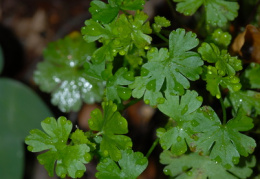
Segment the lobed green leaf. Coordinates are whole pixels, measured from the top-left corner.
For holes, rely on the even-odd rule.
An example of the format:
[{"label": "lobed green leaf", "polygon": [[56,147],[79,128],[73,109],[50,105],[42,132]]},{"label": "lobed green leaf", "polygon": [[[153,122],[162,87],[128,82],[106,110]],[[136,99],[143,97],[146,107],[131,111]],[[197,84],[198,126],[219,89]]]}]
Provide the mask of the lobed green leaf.
[{"label": "lobed green leaf", "polygon": [[130,84],[134,81],[134,75],[132,71],[128,71],[127,68],[123,67],[119,68],[116,73],[108,79],[107,83],[106,92],[106,96],[108,100],[116,101],[116,102],[120,103],[122,98],[122,100],[128,100],[131,96],[132,92],[133,91],[126,86]]},{"label": "lobed green leaf", "polygon": [[187,151],[187,146],[186,141],[190,139],[190,137],[194,134],[192,131],[193,126],[196,126],[197,124],[193,119],[195,111],[201,106],[202,102],[202,98],[198,96],[198,94],[194,91],[188,91],[187,89],[187,93],[180,98],[179,96],[174,96],[166,93],[166,101],[162,104],[158,105],[159,110],[165,114],[173,119],[177,124],[177,126],[169,128],[166,132],[163,128],[158,129],[160,133],[160,144],[165,151],[171,147],[171,152],[176,155],[181,155]]},{"label": "lobed green leaf", "polygon": [[224,26],[228,21],[232,21],[238,14],[238,12],[239,6],[237,2],[232,2],[224,0],[174,0],[172,1],[177,2],[177,8],[176,8],[178,12],[182,13],[187,16],[193,15],[199,8],[201,5],[205,6],[206,16],[206,20],[208,24],[215,26]]},{"label": "lobed green leaf", "polygon": [[123,56],[127,54],[129,50],[130,51],[136,48],[143,49],[149,45],[150,45],[152,39],[149,35],[152,31],[150,27],[149,22],[147,22],[148,16],[144,12],[140,11],[136,11],[135,15],[126,16],[125,14],[122,14],[116,18],[109,24],[101,24],[97,22],[92,19],[85,22],[86,26],[83,27],[81,31],[84,39],[88,42],[93,42],[91,41],[99,40],[103,45],[94,52],[93,56],[93,60],[98,63],[105,61],[113,61],[114,58],[118,53]]},{"label": "lobed green leaf", "polygon": [[184,93],[184,89],[188,89],[190,86],[188,79],[192,81],[199,79],[199,75],[202,71],[203,62],[197,53],[189,51],[190,50],[198,45],[198,40],[195,34],[190,32],[186,33],[184,29],[178,29],[170,34],[170,46],[169,53],[166,48],[162,48],[159,50],[156,48],[151,48],[147,54],[148,62],[143,65],[141,71],[141,76],[136,78],[134,83],[128,86],[133,89],[132,96],[138,98],[144,96],[144,100],[149,101],[149,104],[153,106],[163,102],[161,90],[164,84],[166,84],[166,92],[172,94],[178,94],[180,95]]},{"label": "lobed green leaf", "polygon": [[213,161],[207,156],[202,156],[196,153],[192,153],[178,157],[174,156],[171,152],[166,150],[161,153],[160,158],[161,163],[167,165],[164,168],[164,173],[173,177],[177,179],[183,179],[187,178],[191,179],[195,179],[199,178],[204,179],[208,178],[213,179],[218,179],[222,178],[229,179],[246,178],[250,176],[253,172],[251,168],[255,165],[255,159],[250,160],[241,162],[240,161],[241,165],[234,167],[228,170],[220,164]]},{"label": "lobed green leaf", "polygon": [[[72,137],[73,145],[67,145],[67,142],[72,129],[72,123],[64,117],[60,117],[57,121],[53,118],[46,118],[41,124],[43,129],[45,133],[40,130],[36,129],[31,130],[29,136],[27,136],[25,142],[28,146],[28,150],[32,152],[38,152],[42,151],[47,150],[46,152],[41,154],[37,157],[39,161],[45,168],[50,176],[54,176],[54,166],[56,171],[57,175],[63,178],[67,175],[74,178],[80,178],[86,170],[85,164],[90,161],[85,157],[91,155],[88,153],[90,149],[84,141],[83,136],[80,136],[80,142],[75,142],[74,136]],[[74,134],[78,136],[78,134]]]},{"label": "lobed green leaf", "polygon": [[134,152],[131,150],[121,150],[122,157],[117,163],[109,158],[106,158],[102,160],[101,161],[97,166],[98,173],[97,171],[96,176],[99,179],[135,179],[144,171],[148,164],[148,160],[144,157],[142,153],[138,152]]},{"label": "lobed green leaf", "polygon": [[102,103],[103,111],[103,116],[99,109],[96,109],[91,112],[91,119],[88,121],[90,129],[94,131],[98,131],[102,137],[101,143],[100,144],[100,148],[101,154],[104,158],[109,156],[112,160],[117,161],[121,159],[122,158],[120,150],[124,150],[130,148],[132,145],[131,139],[128,137],[120,134],[125,134],[128,132],[127,123],[126,119],[121,116],[119,112],[117,112],[117,106],[110,101],[108,102],[104,102]]},{"label": "lobed green leaf", "polygon": [[208,66],[205,70],[203,79],[207,82],[206,88],[211,94],[212,95],[217,97],[218,99],[221,98],[220,86],[222,86],[224,88],[228,88],[231,92],[235,92],[240,90],[241,88],[240,80],[238,77],[234,76],[229,76],[223,77],[217,73],[217,68],[210,66]]},{"label": "lobed green leaf", "polygon": [[230,106],[232,106],[233,112],[234,113],[238,111],[241,108],[249,115],[255,116],[260,114],[260,93],[253,91],[248,90],[246,91],[241,91],[243,90],[231,93],[226,97],[224,102],[227,107]]},{"label": "lobed green leaf", "polygon": [[162,27],[169,27],[171,24],[169,20],[164,17],[160,16],[156,16],[155,18],[154,16],[154,24],[152,25],[154,30],[155,30],[156,33],[159,33],[161,31]]},{"label": "lobed green leaf", "polygon": [[198,50],[202,57],[202,59],[210,63],[215,63],[215,66],[218,71],[218,73],[220,76],[224,76],[226,75],[231,76],[235,75],[236,71],[238,71],[242,69],[242,64],[241,60],[237,59],[236,57],[232,57],[228,54],[226,50],[222,50],[220,51],[218,47],[215,44],[211,43],[210,44],[205,42],[204,42]]},{"label": "lobed green leaf", "polygon": [[239,131],[248,131],[253,127],[252,118],[246,117],[243,111],[239,112],[233,119],[229,120],[226,125],[222,125],[219,119],[213,110],[209,107],[204,107],[198,111],[194,117],[198,124],[200,124],[192,129],[198,134],[197,136],[198,138],[192,142],[190,144],[191,149],[203,155],[209,155],[211,159],[212,159],[229,169],[232,167],[239,161],[240,155],[246,157],[253,152],[256,145],[254,139],[245,135],[240,133]]},{"label": "lobed green leaf", "polygon": [[91,13],[92,17],[93,20],[100,21],[106,24],[111,22],[117,16],[119,12],[119,7],[113,7],[109,4],[107,4],[101,1],[97,0],[93,1],[91,1],[89,11]]}]

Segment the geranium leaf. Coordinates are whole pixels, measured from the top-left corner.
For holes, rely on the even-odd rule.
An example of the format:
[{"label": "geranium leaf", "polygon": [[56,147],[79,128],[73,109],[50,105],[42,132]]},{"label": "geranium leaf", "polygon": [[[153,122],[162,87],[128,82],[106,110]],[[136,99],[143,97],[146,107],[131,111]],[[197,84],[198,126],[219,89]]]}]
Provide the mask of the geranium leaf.
[{"label": "geranium leaf", "polygon": [[28,150],[32,152],[38,152],[42,151],[47,150],[46,152],[41,154],[37,157],[39,161],[45,168],[50,176],[54,176],[54,166],[56,165],[55,169],[57,175],[63,178],[67,175],[74,178],[80,178],[86,170],[85,164],[89,162],[88,159],[90,148],[83,142],[77,142],[76,143],[74,139],[73,145],[67,145],[67,142],[72,129],[72,123],[64,117],[60,117],[57,121],[53,118],[47,118],[41,123],[42,127],[45,132],[38,129],[34,129],[30,131],[30,135],[26,137],[25,143],[28,145]]},{"label": "geranium leaf", "polygon": [[94,131],[99,131],[102,136],[102,140],[100,144],[100,150],[103,157],[111,157],[114,161],[118,161],[122,158],[120,150],[129,149],[132,145],[132,143],[130,138],[120,134],[126,134],[128,131],[127,124],[128,126],[126,119],[122,117],[118,111],[117,110],[117,106],[110,101],[108,102],[104,102],[102,103],[103,111],[104,111],[103,116],[99,109],[96,109],[91,112],[91,119],[88,121],[90,129]]}]

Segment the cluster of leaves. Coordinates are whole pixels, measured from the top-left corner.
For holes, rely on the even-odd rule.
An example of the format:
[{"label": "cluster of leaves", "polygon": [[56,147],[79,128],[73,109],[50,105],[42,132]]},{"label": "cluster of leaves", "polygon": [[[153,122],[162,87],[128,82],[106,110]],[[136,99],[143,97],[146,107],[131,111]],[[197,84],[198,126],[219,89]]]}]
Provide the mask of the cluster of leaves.
[{"label": "cluster of leaves", "polygon": [[[93,156],[99,160],[96,177],[105,179],[109,178],[128,179],[136,178],[144,171],[148,164],[147,158],[141,153],[132,151],[132,140],[126,135],[128,131],[126,119],[120,115],[117,105],[123,106],[123,102],[134,99],[143,99],[145,103],[156,108],[163,114],[170,117],[165,127],[157,129],[157,136],[163,151],[161,155],[161,163],[166,165],[163,173],[178,178],[225,178],[229,179],[249,177],[256,162],[252,154],[256,146],[255,140],[247,135],[247,131],[251,130],[254,126],[252,118],[260,114],[260,94],[254,90],[260,87],[260,81],[256,77],[260,68],[258,64],[252,64],[240,75],[242,68],[242,61],[228,53],[228,47],[231,41],[231,35],[217,27],[214,32],[208,32],[207,36],[201,44],[195,33],[181,28],[171,31],[166,38],[162,33],[162,28],[169,27],[171,23],[164,17],[156,16],[152,25],[147,21],[148,17],[143,11],[144,0],[108,0],[108,4],[98,0],[93,0],[89,10],[92,15],[91,19],[85,21],[85,25],[82,29],[83,40],[78,36],[71,35],[61,40],[51,43],[44,53],[46,61],[40,63],[35,74],[35,80],[43,91],[51,92],[53,97],[52,102],[59,106],[62,111],[78,110],[82,102],[91,103],[103,100],[102,104],[103,112],[98,109],[93,110],[88,121],[90,130],[85,133],[78,129],[71,133],[72,124],[63,117],[59,118],[57,122],[54,118],[47,118],[42,123],[42,128],[46,133],[39,130],[32,130],[26,140],[29,150],[33,152],[49,150],[37,157],[52,177],[55,168],[57,175],[63,178],[67,175],[74,178],[81,177],[86,170],[84,165],[92,160]],[[189,15],[193,15],[202,4],[205,8],[207,23],[213,26],[225,26],[229,20],[233,20],[237,16],[238,3],[222,0],[173,0],[177,5],[177,11]],[[213,98],[220,101],[220,106],[223,113],[222,118],[208,105],[202,105],[203,98],[192,84],[200,78],[206,82],[207,97]],[[159,48],[152,44],[152,33],[156,35],[167,42],[167,46]],[[230,107],[232,112],[227,122],[226,110]],[[93,43],[98,42],[98,49]],[[129,15],[128,10],[134,11]]]},{"label": "cluster of leaves", "polygon": [[26,137],[25,142],[28,146],[29,151],[34,152],[47,151],[37,156],[38,160],[45,168],[50,176],[54,176],[54,167],[58,177],[65,178],[67,175],[73,178],[81,178],[86,170],[85,164],[89,163],[93,159],[93,155],[98,156],[101,160],[97,167],[98,172],[97,172],[96,177],[101,179],[114,178],[135,178],[141,174],[148,164],[147,159],[139,152],[134,152],[131,150],[132,142],[130,138],[124,135],[128,132],[126,119],[121,116],[119,112],[117,112],[117,106],[111,101],[102,103],[103,109],[103,116],[99,109],[95,109],[91,114],[91,119],[89,119],[89,125],[91,130],[85,133],[81,130],[78,129],[72,133],[72,123],[64,117],[60,117],[57,121],[53,118],[47,118],[40,124],[45,132],[38,129],[34,129],[30,131],[30,135]]}]

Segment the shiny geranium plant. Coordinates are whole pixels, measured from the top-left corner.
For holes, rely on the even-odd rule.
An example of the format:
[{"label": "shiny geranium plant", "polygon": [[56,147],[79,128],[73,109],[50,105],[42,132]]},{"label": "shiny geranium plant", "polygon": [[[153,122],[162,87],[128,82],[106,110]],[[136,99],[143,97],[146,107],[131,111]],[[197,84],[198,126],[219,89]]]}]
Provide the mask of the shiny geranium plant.
[{"label": "shiny geranium plant", "polygon": [[[148,21],[148,16],[143,10],[145,0],[110,0],[106,2],[95,0],[90,3],[91,19],[86,20],[80,34],[73,33],[60,40],[50,43],[44,51],[44,61],[39,63],[34,78],[40,89],[51,94],[53,104],[58,106],[62,112],[78,111],[83,103],[102,103],[102,110],[94,109],[88,122],[90,130],[84,131],[80,129],[72,130],[73,124],[64,117],[54,118],[47,118],[41,123],[43,131],[38,129],[31,130],[25,141],[29,151],[36,152],[45,151],[38,156],[39,162],[45,167],[50,176],[54,176],[54,170],[61,179],[67,176],[74,178],[81,178],[87,169],[85,165],[94,159],[98,160],[96,177],[100,179],[135,179],[149,166],[148,159],[156,144],[161,146],[160,164],[166,165],[163,172],[173,178],[207,178],[218,179],[249,178],[253,172],[253,168],[258,162],[253,154],[256,147],[256,141],[251,134],[260,130],[253,126],[260,112],[259,78],[260,70],[259,64],[253,63],[247,66],[242,63],[241,59],[229,53],[229,46],[232,38],[227,29],[228,25],[238,14],[239,6],[237,2],[229,0],[179,0],[167,1],[171,6],[174,2],[177,11],[187,16],[201,17],[198,21],[202,24],[196,29],[191,30],[187,28],[173,28],[174,19],[170,20],[162,16],[155,16],[153,20]],[[157,138],[147,154],[132,150],[133,144],[132,140],[128,135],[128,122],[122,115],[122,110],[139,100],[141,100],[169,118],[166,125],[157,129]]]}]

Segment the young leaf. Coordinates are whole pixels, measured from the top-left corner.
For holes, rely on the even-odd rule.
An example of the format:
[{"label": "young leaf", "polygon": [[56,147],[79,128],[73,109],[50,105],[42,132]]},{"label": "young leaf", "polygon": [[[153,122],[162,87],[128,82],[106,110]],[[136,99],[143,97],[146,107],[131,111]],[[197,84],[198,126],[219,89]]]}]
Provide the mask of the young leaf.
[{"label": "young leaf", "polygon": [[206,20],[208,24],[215,26],[224,26],[227,22],[228,21],[232,21],[238,14],[238,12],[239,6],[237,2],[232,2],[224,0],[174,0],[172,1],[177,2],[177,11],[187,16],[192,15],[196,12],[201,5],[205,5],[206,16]]},{"label": "young leaf", "polygon": [[[41,154],[37,157],[39,161],[45,168],[50,176],[53,176],[54,170],[54,166],[56,170],[57,175],[63,178],[67,175],[74,178],[81,178],[86,169],[84,164],[88,163],[86,156],[90,156],[89,155],[90,148],[84,143],[76,143],[73,145],[67,145],[68,138],[71,132],[72,127],[72,123],[64,117],[60,117],[57,121],[53,118],[47,118],[41,123],[43,130],[47,133],[45,133],[38,129],[34,129],[30,131],[30,135],[26,137],[25,142],[28,146],[28,150],[32,152],[38,152],[48,150],[46,153]],[[55,164],[56,162],[56,168]]]},{"label": "young leaf", "polygon": [[110,77],[107,83],[106,92],[106,96],[108,100],[117,101],[119,104],[121,101],[121,99],[126,100],[128,100],[131,96],[132,90],[127,87],[123,85],[128,85],[134,81],[134,75],[132,71],[128,71],[127,68],[123,67],[122,67],[113,75],[115,76]]},{"label": "young leaf", "polygon": [[191,149],[203,155],[209,155],[211,159],[212,159],[229,169],[235,165],[241,156],[239,155],[246,157],[253,152],[256,145],[254,139],[245,135],[240,133],[240,131],[247,131],[253,128],[252,119],[245,115],[244,111],[239,111],[236,116],[232,119],[228,121],[227,125],[222,125],[218,117],[214,111],[209,107],[202,107],[196,114],[194,118],[199,125],[193,128],[194,132],[198,132],[198,139],[190,143]]},{"label": "young leaf", "polygon": [[131,150],[121,150],[122,157],[117,163],[110,159],[111,158],[106,158],[101,161],[97,166],[98,173],[97,171],[96,176],[99,179],[134,179],[136,178],[144,171],[148,164],[148,160],[144,157],[142,153],[138,152],[134,152]]},{"label": "young leaf", "polygon": [[86,26],[82,28],[83,37],[87,42],[91,42],[97,40],[104,44],[103,46],[96,50],[93,55],[94,60],[99,63],[105,61],[112,61],[117,54],[126,55],[128,51],[134,48],[138,48],[143,49],[151,43],[152,37],[148,36],[152,31],[150,27],[149,22],[146,22],[148,17],[145,13],[141,11],[137,11],[135,15],[126,16],[124,13],[110,23],[101,25],[101,24],[97,22],[92,19],[85,22]]},{"label": "young leaf", "polygon": [[212,43],[216,44],[219,48],[226,49],[230,43],[232,38],[232,37],[228,32],[224,32],[219,28],[220,29],[216,29],[206,40],[209,44]]},{"label": "young leaf", "polygon": [[194,112],[201,106],[202,102],[202,98],[198,96],[198,94],[194,91],[189,91],[187,90],[186,94],[182,96],[182,99],[178,96],[174,96],[166,93],[166,100],[163,104],[159,104],[158,106],[159,110],[170,117],[177,123],[177,127],[173,127],[166,131],[161,128],[158,132],[160,132],[160,136],[158,136],[160,139],[160,143],[163,149],[166,150],[170,148],[171,146],[171,152],[176,155],[180,155],[186,152],[187,151],[187,147],[186,140],[188,140],[193,133],[192,134],[192,129],[194,125],[199,125],[193,120]]},{"label": "young leaf", "polygon": [[91,119],[88,121],[90,129],[94,131],[99,131],[99,132],[102,136],[102,140],[100,144],[100,148],[101,154],[104,157],[108,157],[108,156],[115,161],[117,161],[121,159],[122,158],[120,150],[129,149],[132,145],[132,143],[130,138],[120,134],[125,134],[128,132],[127,123],[126,119],[121,116],[119,112],[117,112],[117,106],[110,101],[108,102],[104,102],[102,103],[103,113],[103,117],[100,110],[96,109],[91,112]]},{"label": "young leaf", "polygon": [[39,63],[35,72],[34,77],[35,82],[39,85],[41,90],[45,92],[51,93],[52,97],[52,103],[60,108],[62,112],[76,111],[80,109],[82,102],[93,103],[102,99],[104,85],[102,80],[97,78],[97,76],[92,76],[84,71],[84,66],[91,58],[92,53],[96,50],[94,43],[87,44],[79,35],[75,37],[68,36],[55,42],[50,43],[44,52],[44,61]]},{"label": "young leaf", "polygon": [[228,54],[226,50],[222,50],[220,51],[218,47],[215,44],[211,43],[206,43],[204,42],[198,50],[202,57],[202,59],[210,63],[215,63],[215,67],[216,67],[220,76],[224,76],[226,75],[231,76],[235,75],[236,71],[238,71],[242,69],[242,64],[241,60],[237,59],[236,57],[232,57]]},{"label": "young leaf", "polygon": [[205,72],[204,75],[203,79],[207,82],[206,88],[211,94],[212,95],[217,97],[218,99],[221,98],[220,86],[222,86],[224,88],[228,88],[231,92],[235,92],[240,90],[241,88],[240,80],[238,77],[234,76],[229,76],[223,77],[219,75],[216,68],[211,66],[209,66],[205,69],[206,73]]},{"label": "young leaf", "polygon": [[246,91],[239,91],[231,93],[229,93],[229,96],[225,99],[224,103],[227,107],[232,106],[232,108],[234,111],[235,112],[239,110],[241,107],[247,114],[248,115],[254,115],[252,116],[259,115],[260,113],[260,93],[248,90]]},{"label": "young leaf", "polygon": [[184,89],[188,89],[190,86],[188,79],[194,81],[199,79],[199,75],[202,71],[203,62],[197,53],[189,51],[190,50],[198,45],[198,40],[195,34],[190,32],[186,33],[184,29],[178,29],[170,34],[169,46],[169,53],[166,48],[162,48],[159,50],[156,48],[152,48],[147,54],[148,62],[142,66],[141,77],[137,77],[134,83],[130,85],[129,84],[130,88],[134,89],[132,95],[138,98],[144,96],[145,100],[149,100],[151,105],[156,105],[160,100],[162,96],[160,91],[164,83],[166,83],[166,92],[176,94],[184,94]]},{"label": "young leaf", "polygon": [[161,31],[162,27],[169,27],[171,25],[170,21],[165,18],[166,17],[157,16],[154,18],[154,22],[155,21],[153,25],[152,25],[155,31],[155,32],[159,33]]},{"label": "young leaf", "polygon": [[234,167],[229,170],[225,168],[220,164],[213,161],[208,157],[206,156],[202,156],[196,153],[192,153],[178,157],[175,157],[170,151],[166,150],[161,153],[160,158],[160,163],[167,165],[164,169],[164,173],[173,177],[176,177],[176,179],[182,179],[186,178],[193,179],[199,179],[197,178],[204,179],[208,178],[213,179],[218,179],[222,178],[229,179],[234,179],[241,178],[241,179],[249,177],[252,173],[252,169],[251,168],[255,165],[253,161],[246,161],[244,166],[239,165]]}]

